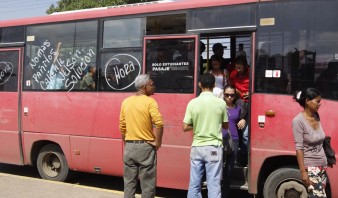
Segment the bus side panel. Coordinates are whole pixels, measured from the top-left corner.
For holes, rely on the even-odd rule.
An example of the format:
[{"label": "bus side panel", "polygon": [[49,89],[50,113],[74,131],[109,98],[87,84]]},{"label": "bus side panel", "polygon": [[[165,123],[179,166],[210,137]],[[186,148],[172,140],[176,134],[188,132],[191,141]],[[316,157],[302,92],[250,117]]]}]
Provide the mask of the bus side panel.
[{"label": "bus side panel", "polygon": [[70,136],[71,143],[71,147],[73,166],[78,171],[100,173],[108,175],[123,176],[123,146],[122,148],[123,143],[121,139],[100,138],[90,137]]},{"label": "bus side panel", "polygon": [[19,135],[18,122],[18,92],[1,92],[1,96],[0,119],[0,162],[14,164],[21,164],[20,151]]},{"label": "bus side panel", "polygon": [[115,138],[120,139],[121,137],[118,127],[120,108],[122,100],[132,94],[120,93],[122,94],[109,93],[67,92],[23,92],[23,107],[28,109],[28,113],[23,116],[23,130],[47,133],[63,134],[79,136]]},{"label": "bus side panel", "polygon": [[183,132],[182,128],[183,120],[187,104],[196,95],[190,94],[155,94],[154,98],[158,101],[159,109],[164,121],[164,130],[162,143],[162,147],[159,149],[158,154],[157,170],[158,174],[157,185],[161,187],[183,189],[188,189],[190,172],[190,149],[192,142],[192,132]]},{"label": "bus side panel", "polygon": [[[295,148],[292,130],[292,121],[295,116],[303,110],[298,103],[293,101],[292,96],[288,95],[264,94],[252,94],[251,107],[251,136],[250,142],[251,146],[250,155],[251,158],[250,163],[250,193],[257,193],[255,189],[257,189],[259,175],[265,171],[261,167],[265,160],[270,157],[287,156],[294,156],[294,160],[295,164],[288,164],[291,162],[279,161],[277,167],[288,167],[293,166],[298,167],[295,155]],[[321,121],[325,134],[332,137],[332,146],[336,151],[338,148],[338,134],[333,132],[338,131],[338,127],[335,123],[334,118],[329,115],[334,115],[337,108],[337,103],[330,101],[322,100],[322,104],[319,110]],[[329,176],[330,182],[334,184],[338,182],[336,177],[330,178],[330,175],[337,174],[337,167],[329,170]],[[275,116],[266,116],[265,112],[271,110],[275,112]],[[259,116],[263,116],[265,118],[265,122],[261,119],[259,123]]]},{"label": "bus side panel", "polygon": [[[37,153],[32,153],[32,148],[34,144],[40,141],[47,141],[51,143],[54,143],[60,146],[67,160],[68,165],[72,170],[73,164],[71,160],[70,139],[68,135],[52,134],[43,133],[29,132],[25,132],[24,130],[23,135],[23,150],[24,154],[25,164],[29,165],[33,165],[31,160],[31,156]],[[39,150],[35,151],[39,153]]]}]

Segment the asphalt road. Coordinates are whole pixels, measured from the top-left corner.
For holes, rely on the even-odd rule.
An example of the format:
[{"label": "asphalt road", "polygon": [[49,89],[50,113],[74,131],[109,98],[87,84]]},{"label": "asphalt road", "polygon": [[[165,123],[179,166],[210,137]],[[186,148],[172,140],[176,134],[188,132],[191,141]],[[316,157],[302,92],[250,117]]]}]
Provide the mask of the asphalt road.
[{"label": "asphalt road", "polygon": [[[107,197],[119,198],[123,197],[123,180],[121,177],[117,177],[93,174],[85,173],[77,173],[72,181],[66,183],[49,181],[41,179],[35,167],[10,165],[0,163],[0,197],[11,198],[43,198],[47,197],[52,198],[109,198]],[[163,188],[157,188],[156,197],[175,198],[186,197],[188,191]],[[253,196],[248,194],[246,191],[234,190],[230,192],[232,197],[237,198],[252,198]],[[206,197],[206,191],[203,191],[203,197]],[[138,189],[136,193],[140,194],[140,189]]]}]

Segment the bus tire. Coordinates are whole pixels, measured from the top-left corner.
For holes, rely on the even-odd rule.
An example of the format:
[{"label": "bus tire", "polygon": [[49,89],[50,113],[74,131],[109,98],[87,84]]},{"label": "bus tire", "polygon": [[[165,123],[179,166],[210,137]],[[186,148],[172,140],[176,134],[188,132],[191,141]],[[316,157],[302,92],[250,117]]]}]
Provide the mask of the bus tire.
[{"label": "bus tire", "polygon": [[37,162],[37,168],[40,175],[43,179],[51,180],[56,181],[60,181],[62,182],[68,180],[71,174],[71,172],[68,166],[67,161],[64,154],[59,146],[55,144],[49,144],[44,146],[43,146],[38,155]]},{"label": "bus tire", "polygon": [[298,169],[292,168],[280,168],[271,173],[265,182],[263,192],[263,196],[267,198],[275,198],[279,197],[288,198],[307,198],[308,196],[306,187],[303,184],[301,178],[300,172]]}]

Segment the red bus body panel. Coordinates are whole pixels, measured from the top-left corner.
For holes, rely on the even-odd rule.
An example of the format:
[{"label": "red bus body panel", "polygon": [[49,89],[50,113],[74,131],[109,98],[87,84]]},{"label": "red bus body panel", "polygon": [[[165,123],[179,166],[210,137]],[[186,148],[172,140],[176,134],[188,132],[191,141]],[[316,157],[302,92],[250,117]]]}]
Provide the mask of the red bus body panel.
[{"label": "red bus body panel", "polygon": [[2,92],[1,95],[0,118],[0,123],[1,127],[0,132],[0,140],[4,140],[6,141],[1,141],[0,150],[1,162],[13,164],[21,164],[20,153],[20,149],[18,121],[18,92]]},{"label": "red bus body panel", "polygon": [[[121,176],[123,175],[123,144],[121,140],[121,135],[118,128],[119,124],[119,119],[120,107],[123,99],[134,93],[96,93],[74,92],[23,92],[23,107],[28,108],[28,114],[23,116],[22,122],[24,134],[23,138],[26,163],[31,165],[30,155],[34,142],[43,141],[50,141],[59,144],[66,156],[69,167],[74,170],[89,172],[95,172],[95,168],[101,168],[100,173]],[[183,133],[181,128],[186,106],[190,99],[195,98],[194,94],[156,94],[154,97],[158,102],[160,110],[164,120],[165,127],[162,147],[158,153],[158,186],[186,189],[189,178],[189,157],[191,141],[191,133]]]},{"label": "red bus body panel", "polygon": [[[294,102],[291,95],[261,94],[252,94],[251,117],[251,126],[250,153],[251,160],[249,166],[251,171],[249,184],[251,189],[256,189],[258,182],[260,173],[263,173],[262,166],[267,159],[277,156],[295,156],[295,148],[292,130],[292,121],[295,116],[303,110],[297,102]],[[336,151],[338,150],[338,135],[336,132],[338,129],[335,119],[337,119],[331,115],[336,115],[337,107],[337,102],[322,99],[319,111],[322,126],[324,131],[327,136],[331,136],[332,138],[331,144]],[[337,189],[333,187],[338,183],[338,169],[336,165],[334,168],[328,168],[328,175],[331,185],[332,197],[337,197],[338,193]],[[264,127],[260,127],[258,121],[258,116],[264,116],[265,120]],[[275,112],[275,117],[266,117],[264,112],[271,110]]]}]

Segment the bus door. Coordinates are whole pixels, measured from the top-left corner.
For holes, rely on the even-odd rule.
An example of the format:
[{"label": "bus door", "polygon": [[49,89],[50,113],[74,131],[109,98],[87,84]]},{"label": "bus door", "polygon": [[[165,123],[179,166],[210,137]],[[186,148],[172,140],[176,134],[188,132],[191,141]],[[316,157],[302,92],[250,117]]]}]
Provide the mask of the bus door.
[{"label": "bus door", "polygon": [[155,85],[156,89],[154,97],[158,103],[160,112],[164,121],[164,131],[162,147],[159,151],[158,160],[158,186],[174,187],[184,189],[188,189],[190,164],[189,160],[190,152],[190,148],[192,141],[192,132],[183,133],[182,129],[182,125],[186,107],[189,101],[197,96],[197,83],[198,69],[199,65],[198,60],[199,39],[198,35],[186,35],[164,36],[148,36],[144,38],[143,71],[151,75]]},{"label": "bus door", "polygon": [[22,164],[23,162],[21,151],[21,140],[20,117],[20,89],[21,91],[20,82],[20,69],[22,48],[8,48],[6,49],[0,49],[0,94],[1,98],[0,107],[0,162],[4,163],[17,164]]}]

